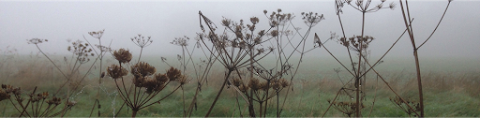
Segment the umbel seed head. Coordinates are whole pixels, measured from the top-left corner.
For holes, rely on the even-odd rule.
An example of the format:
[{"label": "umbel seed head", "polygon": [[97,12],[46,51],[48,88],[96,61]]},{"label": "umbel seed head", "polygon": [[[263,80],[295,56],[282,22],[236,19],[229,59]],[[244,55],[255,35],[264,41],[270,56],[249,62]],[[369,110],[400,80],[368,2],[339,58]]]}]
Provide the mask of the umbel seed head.
[{"label": "umbel seed head", "polygon": [[258,79],[254,78],[250,79],[250,80],[248,84],[248,87],[254,90],[256,90],[260,89],[260,84],[259,86],[260,83]]},{"label": "umbel seed head", "polygon": [[10,95],[5,91],[1,89],[0,90],[0,101],[7,99],[11,98],[10,97]]},{"label": "umbel seed head", "polygon": [[181,71],[175,68],[171,67],[167,72],[167,75],[170,80],[170,81],[174,81],[180,78],[181,76]]},{"label": "umbel seed head", "polygon": [[156,71],[155,67],[152,66],[145,62],[140,62],[131,67],[131,73],[136,77],[142,76],[141,77],[149,76],[155,73]]},{"label": "umbel seed head", "polygon": [[167,76],[165,75],[167,74],[161,74],[159,73],[155,75],[155,79],[160,82],[164,83],[168,81],[169,80]]},{"label": "umbel seed head", "polygon": [[128,71],[124,68],[117,65],[111,65],[111,66],[107,68],[107,72],[109,76],[110,75],[113,79],[117,79],[128,74]]},{"label": "umbel seed head", "polygon": [[113,56],[114,54],[115,59],[119,61],[121,63],[126,63],[130,62],[132,58],[132,54],[127,50],[123,48],[120,49],[115,51],[114,50]]}]

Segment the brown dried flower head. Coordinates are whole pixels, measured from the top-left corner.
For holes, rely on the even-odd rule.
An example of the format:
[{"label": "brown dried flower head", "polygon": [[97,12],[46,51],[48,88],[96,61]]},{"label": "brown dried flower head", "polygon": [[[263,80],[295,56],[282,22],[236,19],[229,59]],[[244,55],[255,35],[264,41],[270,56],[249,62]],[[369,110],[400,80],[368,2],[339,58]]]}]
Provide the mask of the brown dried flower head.
[{"label": "brown dried flower head", "polygon": [[140,62],[131,67],[131,73],[136,77],[142,76],[141,77],[149,76],[155,73],[156,71],[155,67],[154,67],[149,64],[145,62]]},{"label": "brown dried flower head", "polygon": [[245,84],[242,84],[238,87],[241,92],[248,92],[246,91],[250,88],[249,87],[244,85]]},{"label": "brown dried flower head", "polygon": [[67,50],[73,53],[73,54],[78,56],[77,61],[78,61],[83,64],[89,61],[90,61],[89,56],[94,56],[95,54],[91,51],[93,51],[91,47],[90,47],[88,43],[83,43],[82,41],[78,40],[74,42],[72,42],[72,46],[68,46]]},{"label": "brown dried flower head", "polygon": [[42,98],[43,100],[43,98],[42,94],[38,93],[40,94],[32,95],[30,97],[30,101],[33,102],[37,102],[41,100]]},{"label": "brown dried flower head", "polygon": [[144,84],[147,79],[147,77],[143,77],[139,76],[140,77],[135,77],[133,80],[134,85],[137,87],[145,87],[145,85]]},{"label": "brown dried flower head", "polygon": [[104,31],[105,30],[100,30],[102,31],[92,32],[88,32],[89,36],[90,34],[91,36],[96,38],[100,40],[103,35]]},{"label": "brown dried flower head", "polygon": [[[10,96],[7,92],[2,89],[0,89],[0,101],[7,99],[11,98],[10,97]],[[2,87],[3,89],[3,84]]]},{"label": "brown dried flower head", "polygon": [[181,73],[181,71],[173,67],[172,67],[166,72],[168,73],[166,73],[168,77],[170,80],[170,81],[174,81],[178,79],[182,76]]},{"label": "brown dried flower head", "polygon": [[279,33],[277,30],[274,30],[270,32],[270,35],[273,37],[277,37]]},{"label": "brown dried flower head", "polygon": [[259,84],[259,89],[266,91],[267,90],[271,88],[273,86],[269,85],[270,84],[266,81],[262,82]]},{"label": "brown dried flower head", "polygon": [[115,51],[114,50],[113,56],[114,54],[115,59],[119,61],[121,63],[126,63],[130,62],[132,58],[132,54],[129,52],[130,51],[123,48],[120,49]]},{"label": "brown dried flower head", "polygon": [[2,87],[3,91],[7,93],[8,94],[12,93],[16,95],[20,95],[21,91],[20,87],[16,87],[16,88],[10,85],[8,85],[2,84]]},{"label": "brown dried flower head", "polygon": [[259,21],[260,20],[256,17],[251,17],[250,20],[253,24],[257,24]]},{"label": "brown dried flower head", "polygon": [[271,84],[272,88],[278,90],[278,89],[287,88],[285,87],[289,86],[289,82],[283,78],[281,79],[277,79],[273,80]]},{"label": "brown dried flower head", "polygon": [[185,36],[183,37],[179,37],[175,38],[172,42],[169,43],[176,45],[181,46],[188,46],[188,41],[191,39],[189,37]]},{"label": "brown dried flower head", "polygon": [[243,84],[242,80],[239,78],[234,78],[233,81],[233,85],[237,87],[238,87],[242,84]]},{"label": "brown dried flower head", "polygon": [[271,84],[271,87],[276,90],[282,89],[281,88],[281,84],[280,86],[279,80],[273,80]]},{"label": "brown dried flower head", "polygon": [[45,99],[49,96],[49,93],[47,92],[43,92],[42,94],[42,98]]},{"label": "brown dried flower head", "polygon": [[260,83],[258,79],[254,78],[250,79],[250,80],[248,84],[248,87],[254,90],[256,90],[260,89]]},{"label": "brown dried flower head", "polygon": [[157,81],[165,83],[166,82],[169,80],[167,76],[165,74],[161,74],[159,73],[155,75],[155,78]]},{"label": "brown dried flower head", "polygon": [[40,43],[47,42],[49,41],[47,39],[33,38],[31,39],[27,39],[27,43],[30,44],[35,44],[35,45]]},{"label": "brown dried flower head", "polygon": [[46,104],[53,105],[51,104],[57,105],[61,104],[61,98],[53,97],[53,98],[45,102],[48,103]]},{"label": "brown dried flower head", "polygon": [[114,79],[117,79],[122,77],[128,74],[128,71],[124,68],[117,65],[113,65],[115,64],[111,65],[111,66],[107,68],[107,71],[108,75]]},{"label": "brown dried flower head", "polygon": [[138,35],[132,38],[131,39],[132,43],[133,42],[138,46],[142,48],[143,48],[150,45],[151,43],[152,45],[153,40],[151,40],[151,36],[149,36],[146,38],[140,34],[138,34]]},{"label": "brown dried flower head", "polygon": [[162,84],[164,83],[159,83],[157,80],[148,78],[149,79],[146,79],[143,83],[143,87],[147,88],[146,89],[146,92],[149,94],[153,92],[158,90],[158,86],[164,85]]}]

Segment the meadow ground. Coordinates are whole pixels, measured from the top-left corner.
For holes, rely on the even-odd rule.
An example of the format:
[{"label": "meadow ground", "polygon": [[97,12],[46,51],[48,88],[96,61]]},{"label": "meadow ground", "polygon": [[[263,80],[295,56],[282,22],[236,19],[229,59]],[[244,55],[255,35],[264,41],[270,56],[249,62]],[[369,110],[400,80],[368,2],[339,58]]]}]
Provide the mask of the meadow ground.
[{"label": "meadow ground", "polygon": [[[443,70],[438,68],[444,68],[450,65],[440,64],[423,73],[425,108],[425,115],[431,117],[480,117],[480,70],[473,68],[467,69],[459,67],[455,69],[447,68]],[[317,117],[322,115],[329,105],[328,101],[333,99],[342,85],[341,81],[348,81],[349,77],[347,73],[342,71],[337,74],[332,69],[338,67],[327,62],[316,64],[325,66],[318,67],[311,63],[313,59],[305,62],[307,66],[303,66],[299,73],[293,81],[291,89],[281,115],[285,117]],[[31,92],[36,85],[39,92],[48,91],[53,93],[64,80],[60,74],[45,58],[37,56],[11,56],[2,56],[0,76],[0,83],[20,87],[26,93]],[[95,74],[88,74],[87,79],[80,84],[81,89],[68,99],[78,102],[65,116],[72,117],[86,117],[90,114],[95,98],[100,98],[101,108],[100,116],[109,117],[113,116],[123,103],[116,89],[112,79],[107,78],[102,86],[98,86],[98,80]],[[370,74],[365,92],[366,96],[363,102],[365,106],[362,110],[362,116],[381,117],[405,117],[409,116],[390,100],[395,96],[379,79],[377,84],[376,75]],[[414,72],[407,69],[387,69],[392,67],[384,67],[382,75],[401,96],[414,101],[418,99]],[[159,103],[140,111],[136,116],[157,117],[179,117],[183,115],[182,91],[177,91],[171,96]],[[204,86],[199,96],[197,107],[191,114],[195,117],[203,117],[214,99],[222,82],[223,72],[218,68],[211,73],[208,84]],[[248,112],[241,97],[236,95],[234,89],[229,88],[224,91],[210,116],[227,117],[238,117],[240,113],[235,101],[239,99],[241,111],[245,117]],[[8,100],[2,100],[0,104],[0,117],[18,116],[19,112],[15,110]],[[183,89],[187,104],[191,102],[192,97],[195,93],[196,81],[190,72],[190,79]],[[143,60],[151,63],[161,72],[167,67],[155,57],[148,57]],[[329,117],[340,117],[345,115],[333,106],[325,115]],[[277,108],[272,103],[268,107],[267,117],[275,117]],[[125,107],[117,115],[126,117],[131,115],[131,110]],[[340,95],[338,101],[348,101],[351,99],[346,95]],[[171,91],[173,87],[168,87],[159,95],[162,96]],[[61,58],[55,58],[56,62],[63,67]],[[114,60],[107,57],[105,66],[111,64],[108,60]],[[96,95],[99,88],[103,92],[98,96]],[[282,91],[281,96],[283,100],[286,91]],[[372,111],[373,99],[376,100]],[[66,93],[61,93],[56,96],[61,96]],[[93,116],[97,116],[96,111]]]}]

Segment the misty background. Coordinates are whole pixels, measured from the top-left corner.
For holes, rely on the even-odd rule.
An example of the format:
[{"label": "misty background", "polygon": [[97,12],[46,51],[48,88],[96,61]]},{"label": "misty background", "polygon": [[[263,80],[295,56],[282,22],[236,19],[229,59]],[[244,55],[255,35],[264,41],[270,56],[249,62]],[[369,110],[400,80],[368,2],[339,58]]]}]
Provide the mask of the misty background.
[{"label": "misty background", "polygon": [[[71,54],[66,50],[70,44],[67,40],[74,41],[78,39],[84,41],[83,36],[92,43],[99,42],[87,33],[105,29],[102,39],[102,44],[107,45],[112,41],[111,49],[127,48],[132,52],[135,60],[141,50],[129,39],[139,34],[152,37],[153,43],[144,50],[143,55],[172,57],[181,53],[181,47],[169,43],[177,37],[190,36],[190,49],[195,42],[196,33],[201,32],[198,13],[200,11],[217,25],[222,30],[221,21],[224,17],[237,22],[242,19],[249,23],[249,18],[255,16],[260,19],[257,30],[266,29],[270,26],[262,10],[267,10],[268,14],[280,8],[285,13],[291,13],[297,17],[293,21],[294,26],[302,28],[299,32],[303,33],[308,29],[301,18],[301,12],[311,12],[324,14],[325,19],[313,28],[307,42],[307,48],[313,47],[313,36],[316,32],[322,40],[326,40],[333,33],[341,34],[339,22],[335,13],[334,0],[304,1],[286,1],[272,0],[256,1],[252,0],[244,1],[232,0],[222,1],[218,0],[184,1],[101,1],[2,1],[0,3],[0,51],[3,55],[9,49],[16,49],[19,54],[24,55],[35,54],[39,52],[33,44],[27,44],[27,39],[36,38],[46,39],[50,41],[38,45],[48,54],[53,55]],[[432,66],[439,66],[431,68],[442,68],[455,67],[452,69],[480,71],[480,65],[480,11],[480,1],[474,0],[463,1],[459,0],[454,0],[451,4],[442,23],[428,43],[423,46],[419,52],[421,64]],[[405,26],[398,1],[387,0],[384,6],[394,3],[395,9],[383,9],[376,12],[366,14],[365,34],[376,38],[370,45],[371,56],[375,59],[385,52],[404,30]],[[409,1],[411,17],[414,18],[413,27],[417,41],[417,46],[427,38],[436,26],[448,2],[447,0],[417,1]],[[343,9],[342,20],[347,37],[361,34],[362,13],[347,5]],[[384,60],[400,60],[413,61],[412,46],[406,34],[387,56]],[[324,49],[318,48],[304,56],[311,60],[331,60],[325,63],[337,64]],[[340,57],[346,57],[345,48],[335,41],[330,41],[326,45],[333,53]],[[373,5],[377,5],[381,0],[374,0]],[[409,67],[413,67],[414,63],[408,63]],[[311,64],[316,61],[306,61]],[[397,65],[402,65],[402,62],[397,62]],[[301,40],[298,35],[296,40]]]}]

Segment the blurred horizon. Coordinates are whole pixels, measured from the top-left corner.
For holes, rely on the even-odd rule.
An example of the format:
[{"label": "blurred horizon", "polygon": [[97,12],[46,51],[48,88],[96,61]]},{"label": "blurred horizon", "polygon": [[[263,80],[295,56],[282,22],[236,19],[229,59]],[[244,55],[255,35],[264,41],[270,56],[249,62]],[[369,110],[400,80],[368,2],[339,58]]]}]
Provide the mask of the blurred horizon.
[{"label": "blurred horizon", "polygon": [[[125,48],[137,53],[140,49],[129,39],[139,34],[146,36],[151,36],[153,41],[152,45],[145,48],[144,55],[175,55],[181,53],[181,48],[169,43],[176,38],[185,36],[190,37],[189,45],[191,50],[195,42],[196,33],[201,32],[199,25],[198,12],[200,11],[214,22],[221,29],[221,19],[227,18],[237,22],[241,19],[245,19],[249,24],[248,19],[254,15],[260,19],[257,29],[268,29],[268,23],[262,11],[267,9],[268,13],[282,8],[282,12],[291,13],[297,17],[291,23],[302,29],[298,32],[303,33],[307,29],[301,18],[301,12],[314,12],[325,15],[325,19],[315,26],[307,38],[307,42],[313,42],[313,36],[316,32],[322,40],[326,40],[333,33],[340,35],[341,31],[335,10],[333,1],[241,1],[234,0],[230,1],[217,1],[213,0],[199,1],[162,1],[148,0],[146,1],[0,1],[0,53],[16,47],[18,54],[27,54],[39,52],[35,46],[27,44],[27,40],[33,38],[47,39],[50,41],[38,45],[45,52],[51,54],[69,54],[66,46],[71,45],[67,40],[74,41],[79,40],[83,41],[87,40],[93,44],[98,44],[98,40],[90,36],[87,32],[105,30],[101,41],[103,45],[111,44],[113,49]],[[419,51],[420,59],[431,58],[465,58],[480,59],[479,49],[480,25],[480,1],[469,1],[453,0],[440,26],[430,40]],[[371,56],[379,56],[384,53],[395,40],[401,34],[405,27],[399,6],[398,1],[386,1],[382,6],[387,6],[391,3],[395,4],[394,9],[382,9],[376,12],[366,14],[365,34],[377,38],[370,44]],[[447,3],[447,0],[437,0],[433,1],[409,1],[411,14],[414,19],[413,25],[418,47],[428,36],[435,27]],[[347,5],[343,7],[342,21],[345,28],[347,37],[360,34],[361,24],[361,13]],[[413,51],[409,38],[405,35],[392,50],[388,56],[392,57],[411,57]],[[331,41],[325,45],[336,54],[342,54],[346,51],[337,41]],[[329,56],[324,49],[316,49],[306,55]],[[307,43],[307,48],[313,47],[314,43]],[[372,4],[379,4],[381,0],[374,0]],[[299,35],[293,40],[300,40]]]}]

